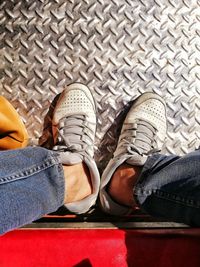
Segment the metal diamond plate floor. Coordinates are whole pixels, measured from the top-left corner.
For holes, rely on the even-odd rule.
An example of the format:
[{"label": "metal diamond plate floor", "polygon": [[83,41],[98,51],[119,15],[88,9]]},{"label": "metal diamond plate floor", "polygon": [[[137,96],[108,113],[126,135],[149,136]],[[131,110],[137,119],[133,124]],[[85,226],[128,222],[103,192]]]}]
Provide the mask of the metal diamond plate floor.
[{"label": "metal diamond plate floor", "polygon": [[[98,128],[96,136],[96,157],[100,167],[104,166],[106,161],[110,156],[115,146],[120,124],[126,112],[128,103],[143,92],[154,91],[163,97],[167,102],[168,114],[168,133],[163,152],[183,154],[197,148],[200,142],[200,18],[200,1],[176,0],[67,0],[41,0],[37,1],[27,0],[14,0],[6,1],[0,0],[0,93],[11,101],[24,119],[31,138],[31,144],[45,143],[48,136],[51,115],[48,111],[52,101],[65,85],[77,81],[87,84],[91,89],[97,102],[98,110]],[[46,128],[43,132],[44,120]]]}]

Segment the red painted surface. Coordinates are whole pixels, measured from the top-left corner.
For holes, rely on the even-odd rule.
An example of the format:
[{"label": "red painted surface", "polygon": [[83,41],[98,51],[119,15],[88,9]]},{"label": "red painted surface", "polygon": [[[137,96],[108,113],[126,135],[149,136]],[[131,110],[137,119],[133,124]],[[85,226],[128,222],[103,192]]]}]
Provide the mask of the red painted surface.
[{"label": "red painted surface", "polygon": [[17,230],[0,237],[0,267],[72,267],[70,266],[79,267],[123,267],[127,266],[140,267],[173,267],[193,267],[200,266],[200,230],[191,229],[181,230],[124,230],[94,229],[88,230],[80,229],[78,230]]}]

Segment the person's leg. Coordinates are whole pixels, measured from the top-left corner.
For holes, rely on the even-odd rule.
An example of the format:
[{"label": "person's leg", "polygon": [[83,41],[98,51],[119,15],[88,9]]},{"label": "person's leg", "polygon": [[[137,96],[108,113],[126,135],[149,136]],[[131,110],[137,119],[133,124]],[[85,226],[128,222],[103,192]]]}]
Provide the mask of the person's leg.
[{"label": "person's leg", "polygon": [[[157,154],[146,157],[151,152],[150,145],[155,149],[159,131],[163,128],[164,109],[160,107],[159,113],[157,109],[163,102],[159,98],[152,95],[145,99],[144,95],[138,99],[129,112],[123,126],[116,151],[103,174],[100,195],[101,205],[104,211],[117,215],[121,215],[129,213],[138,205],[149,214],[153,216],[162,217],[187,224],[200,226],[200,151],[198,150],[182,157],[174,155],[168,156]],[[157,130],[153,136],[150,130],[152,126]],[[131,129],[135,128],[135,133],[128,132],[126,129]],[[134,127],[135,123],[139,127]]]},{"label": "person's leg", "polygon": [[155,155],[149,158],[145,165],[137,182],[134,188],[134,198],[141,208],[151,215],[153,216],[166,218],[176,222],[179,222],[194,226],[200,226],[200,151],[198,150],[181,157],[172,155],[172,156]]},{"label": "person's leg", "polygon": [[[138,203],[138,206],[149,214],[156,217],[162,217],[177,222],[179,222],[195,226],[200,226],[200,151],[198,150],[181,157],[173,155],[169,156],[159,155],[159,154],[149,157],[143,168],[124,165],[119,168],[114,174],[110,184],[109,191],[110,194],[113,199],[122,205],[134,208]],[[122,194],[119,193],[122,187],[124,188]],[[123,176],[121,174],[123,170]]]},{"label": "person's leg", "polygon": [[61,95],[55,108],[53,119],[53,132],[55,145],[52,151],[41,148],[30,148],[19,150],[11,150],[0,153],[0,199],[1,203],[0,216],[0,234],[21,226],[41,217],[45,214],[56,211],[63,203],[70,212],[81,213],[87,212],[95,202],[98,194],[100,181],[99,174],[94,158],[94,143],[96,127],[96,113],[94,100],[90,91],[86,86],[79,84],[72,84],[65,89]]},{"label": "person's leg", "polygon": [[66,203],[79,201],[91,194],[90,178],[87,169],[82,163],[71,166],[62,166],[59,154],[55,152],[42,148],[37,147],[33,148],[29,147],[30,148],[0,152],[0,234],[4,233],[36,220],[46,214],[57,210],[62,205]]},{"label": "person's leg", "polygon": [[0,152],[0,234],[1,234],[31,222],[39,218],[43,215],[57,210],[64,202],[64,190],[65,186],[64,181],[64,176],[62,166],[56,154],[43,148],[26,148],[26,149],[3,151],[5,152]]}]

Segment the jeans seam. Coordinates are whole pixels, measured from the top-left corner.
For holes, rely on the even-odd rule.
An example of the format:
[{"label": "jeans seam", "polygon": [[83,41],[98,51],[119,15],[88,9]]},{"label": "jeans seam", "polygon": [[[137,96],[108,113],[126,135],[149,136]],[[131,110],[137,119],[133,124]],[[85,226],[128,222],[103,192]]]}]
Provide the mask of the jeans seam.
[{"label": "jeans seam", "polygon": [[60,164],[57,159],[53,156],[50,158],[48,158],[43,161],[41,165],[32,165],[30,168],[30,166],[26,169],[21,170],[17,173],[7,176],[0,178],[0,184],[3,184],[26,178],[36,174],[55,165],[59,165]]},{"label": "jeans seam", "polygon": [[[58,193],[60,194],[58,194],[62,200],[60,203],[60,207],[61,206],[64,204],[65,192],[65,188],[66,186],[64,181],[63,185],[60,186],[60,191],[62,191]],[[64,179],[64,171],[63,171],[61,166],[63,165],[60,163],[59,162],[58,167],[59,178]]]},{"label": "jeans seam", "polygon": [[199,208],[200,208],[200,203],[195,201],[195,200],[182,197],[181,197],[174,193],[169,193],[159,189],[143,190],[145,189],[138,188],[135,192],[134,190],[134,194],[137,198],[137,196],[149,196],[153,194],[157,197],[163,199],[164,199],[181,204],[187,205],[188,207]]}]

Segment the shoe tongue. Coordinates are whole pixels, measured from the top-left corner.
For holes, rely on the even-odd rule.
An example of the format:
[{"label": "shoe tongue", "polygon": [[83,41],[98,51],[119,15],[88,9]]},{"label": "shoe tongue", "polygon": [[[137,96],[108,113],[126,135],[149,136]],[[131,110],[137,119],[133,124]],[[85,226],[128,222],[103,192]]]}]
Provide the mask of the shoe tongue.
[{"label": "shoe tongue", "polygon": [[147,156],[144,154],[147,153],[152,149],[151,139],[152,141],[154,137],[154,133],[155,129],[148,123],[144,121],[141,122],[139,122],[137,128],[137,136],[135,140],[134,146],[136,147],[138,152],[133,152],[129,159],[126,160],[126,164],[127,163],[131,165],[135,165],[139,166],[144,165],[145,161],[146,163]]},{"label": "shoe tongue", "polygon": [[67,144],[72,146],[73,147],[78,151],[82,149],[81,143],[82,143],[81,141],[83,133],[83,129],[82,126],[79,126],[81,121],[81,116],[77,117],[68,119],[68,125],[65,125],[65,119],[60,121],[60,127],[61,129],[64,125],[65,126],[63,130],[62,129],[62,134],[64,137],[64,146],[65,144],[65,139],[67,143]]},{"label": "shoe tongue", "polygon": [[66,152],[59,152],[60,158],[61,158],[61,162],[62,164],[71,165],[77,164],[82,162],[83,160],[83,156],[78,153],[73,153],[68,151]]},{"label": "shoe tongue", "polygon": [[142,154],[144,154],[150,151],[152,147],[152,142],[154,138],[154,133],[155,129],[149,124],[144,121],[143,121],[139,124],[138,125],[137,132],[137,136],[135,140],[135,145],[141,153]]}]

